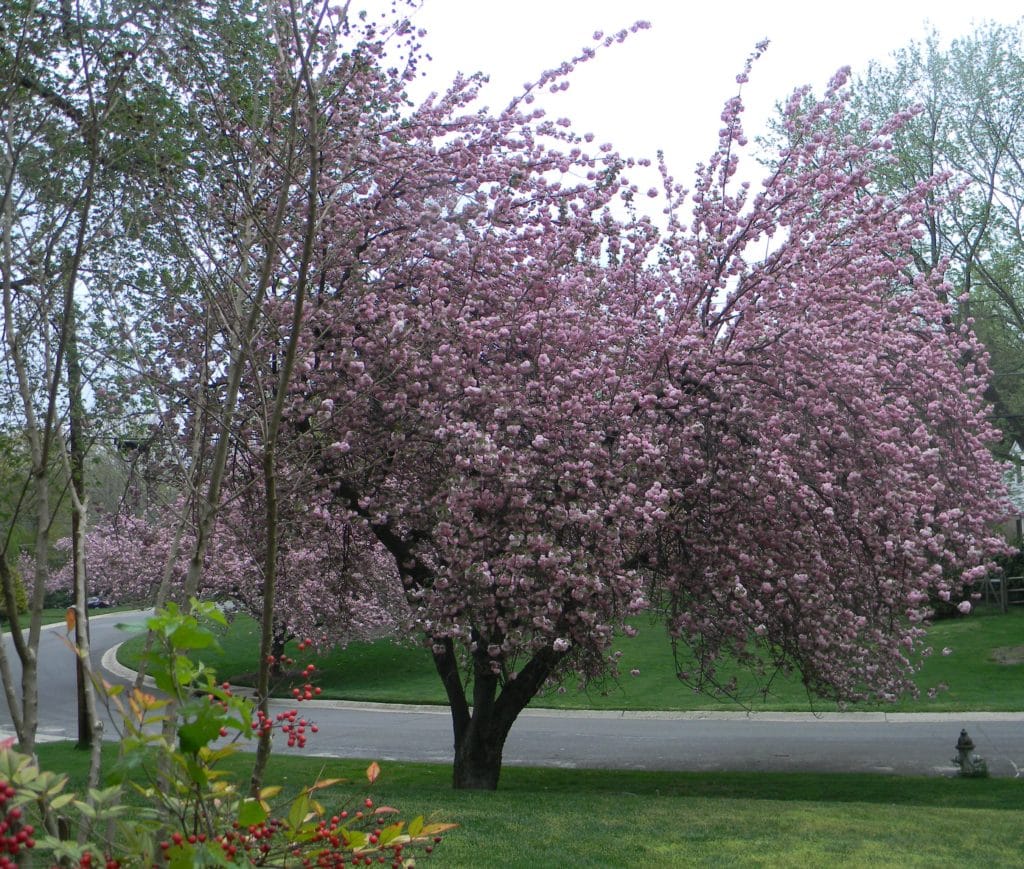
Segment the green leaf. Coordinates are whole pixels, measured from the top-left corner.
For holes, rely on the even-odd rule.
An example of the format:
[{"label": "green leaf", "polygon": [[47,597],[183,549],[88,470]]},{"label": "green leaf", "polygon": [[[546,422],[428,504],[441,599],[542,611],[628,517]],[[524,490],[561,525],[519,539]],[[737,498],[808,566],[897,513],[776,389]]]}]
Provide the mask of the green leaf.
[{"label": "green leaf", "polygon": [[421,815],[416,817],[409,823],[408,832],[410,836],[415,837],[421,834],[424,824],[424,817]]},{"label": "green leaf", "polygon": [[219,720],[213,716],[203,716],[197,720],[181,725],[178,730],[180,750],[188,754],[197,754],[200,749],[219,736],[220,726]]},{"label": "green leaf", "polygon": [[347,779],[341,778],[331,778],[329,779],[322,779],[318,780],[312,785],[308,789],[310,792],[321,789],[329,788],[347,781]]},{"label": "green leaf", "polygon": [[368,840],[367,834],[362,831],[356,830],[350,831],[344,828],[343,832],[351,850],[356,851],[366,847]]},{"label": "green leaf", "polygon": [[179,686],[169,671],[165,669],[157,669],[150,672],[158,689],[168,694],[175,695]]},{"label": "green leaf", "polygon": [[309,812],[310,806],[310,800],[307,793],[303,790],[293,801],[289,811],[288,820],[289,826],[294,830],[298,830],[301,826]]},{"label": "green leaf", "polygon": [[224,613],[219,606],[214,605],[211,609],[203,613],[204,617],[226,628],[228,623]]},{"label": "green leaf", "polygon": [[49,805],[52,810],[58,810],[71,802],[75,799],[75,795],[72,793],[63,793],[51,799]]},{"label": "green leaf", "polygon": [[185,766],[191,781],[201,789],[205,789],[208,785],[209,779],[205,765],[196,761],[196,755],[187,755],[185,761]]},{"label": "green leaf", "polygon": [[397,822],[382,829],[379,839],[379,844],[382,848],[392,842],[401,835],[404,824],[403,822]]},{"label": "green leaf", "polygon": [[179,625],[170,636],[170,641],[175,648],[185,651],[205,648],[215,643],[216,639],[210,630],[192,622]]},{"label": "green leaf", "polygon": [[248,798],[241,803],[239,809],[238,819],[239,826],[246,827],[262,823],[268,818],[268,813],[259,800],[252,798]]},{"label": "green leaf", "polygon": [[95,819],[97,816],[95,809],[87,803],[81,800],[75,800],[74,805],[82,815],[90,819]]},{"label": "green leaf", "polygon": [[196,861],[195,846],[191,845],[186,842],[171,849],[170,855],[170,859],[167,864],[170,869],[194,869],[205,864]]},{"label": "green leaf", "polygon": [[119,803],[122,797],[122,787],[118,784],[101,789],[89,789],[89,796],[90,800],[95,806],[100,806],[109,803]]}]

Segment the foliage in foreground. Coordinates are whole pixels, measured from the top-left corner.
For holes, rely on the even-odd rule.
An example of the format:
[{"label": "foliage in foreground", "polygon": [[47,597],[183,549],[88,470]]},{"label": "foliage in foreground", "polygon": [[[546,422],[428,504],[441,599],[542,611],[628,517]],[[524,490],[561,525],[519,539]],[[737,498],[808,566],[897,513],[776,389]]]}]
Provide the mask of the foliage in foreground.
[{"label": "foliage in foreground", "polygon": [[[214,605],[193,602],[192,612],[181,612],[173,603],[146,623],[158,640],[158,649],[149,655],[152,674],[163,696],[106,685],[105,695],[121,715],[121,751],[108,788],[91,788],[81,797],[67,790],[68,778],[40,768],[37,761],[6,746],[0,753],[0,805],[7,815],[0,827],[0,861],[22,858],[25,851],[44,851],[62,865],[122,867],[135,866],[359,866],[382,861],[393,866],[413,866],[417,850],[430,853],[450,824],[426,822],[422,816],[403,822],[394,807],[375,804],[373,798],[326,798],[344,779],[318,778],[283,805],[281,786],[262,787],[251,796],[223,762],[239,752],[239,739],[275,726],[286,732],[291,745],[307,726],[293,709],[272,722],[261,717],[250,700],[234,695],[226,684],[218,685],[213,670],[190,660],[189,654],[217,642],[213,633],[199,618],[223,623],[223,616]],[[371,785],[381,772],[374,761],[365,772]]]}]

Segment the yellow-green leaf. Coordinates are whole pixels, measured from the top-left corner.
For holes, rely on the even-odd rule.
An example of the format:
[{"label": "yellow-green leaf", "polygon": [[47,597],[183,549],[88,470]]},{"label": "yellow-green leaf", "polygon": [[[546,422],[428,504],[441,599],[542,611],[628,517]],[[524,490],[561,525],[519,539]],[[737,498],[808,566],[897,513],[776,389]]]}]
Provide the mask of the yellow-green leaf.
[{"label": "yellow-green leaf", "polygon": [[246,827],[261,824],[267,819],[268,814],[263,805],[259,800],[248,798],[242,802],[239,808],[238,819],[239,826]]},{"label": "yellow-green leaf", "polygon": [[328,788],[338,784],[343,783],[348,780],[341,778],[333,778],[329,779],[321,779],[316,781],[308,788],[308,792],[312,793],[315,790]]},{"label": "yellow-green leaf", "polygon": [[368,842],[368,837],[366,833],[358,830],[351,831],[345,830],[345,836],[351,849],[355,851],[365,848]]},{"label": "yellow-green leaf", "polygon": [[288,817],[288,823],[293,830],[299,830],[309,811],[309,798],[306,792],[302,792],[296,797],[291,806]]},{"label": "yellow-green leaf", "polygon": [[456,828],[459,825],[450,823],[435,823],[424,826],[420,832],[420,835],[427,836],[436,835]]},{"label": "yellow-green leaf", "polygon": [[382,829],[379,839],[380,846],[383,847],[391,843],[401,835],[404,824],[403,822],[397,822]]}]

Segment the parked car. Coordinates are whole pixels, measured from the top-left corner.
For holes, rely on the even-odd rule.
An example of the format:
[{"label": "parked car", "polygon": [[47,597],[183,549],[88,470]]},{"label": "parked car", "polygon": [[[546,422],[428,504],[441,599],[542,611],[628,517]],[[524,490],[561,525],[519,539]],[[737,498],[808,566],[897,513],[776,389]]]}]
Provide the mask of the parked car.
[{"label": "parked car", "polygon": [[89,609],[108,608],[114,605],[111,599],[100,596],[92,596],[87,599],[87,606]]}]

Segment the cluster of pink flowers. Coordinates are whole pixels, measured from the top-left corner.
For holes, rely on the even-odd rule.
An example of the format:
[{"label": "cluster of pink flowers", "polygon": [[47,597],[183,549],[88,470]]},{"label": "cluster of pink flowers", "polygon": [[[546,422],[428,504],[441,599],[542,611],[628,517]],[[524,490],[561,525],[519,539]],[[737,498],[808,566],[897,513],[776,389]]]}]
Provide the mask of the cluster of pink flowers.
[{"label": "cluster of pink flowers", "polygon": [[[307,637],[318,646],[330,647],[396,632],[409,613],[394,566],[388,554],[359,529],[337,523],[321,512],[301,525],[285,525],[286,533],[279,559],[278,606],[274,613],[280,653],[284,642],[293,637]],[[90,592],[120,602],[152,603],[163,576],[175,534],[176,509],[159,518],[124,515],[100,518],[86,535],[86,558]],[[244,511],[260,508],[239,499],[226,506],[207,557],[199,595],[233,602],[257,619],[263,614],[260,517]],[[176,558],[171,561],[170,597],[181,594],[194,542],[192,531],[183,535]],[[51,590],[71,589],[71,559],[49,577]],[[66,549],[67,540],[57,545]]]}]

